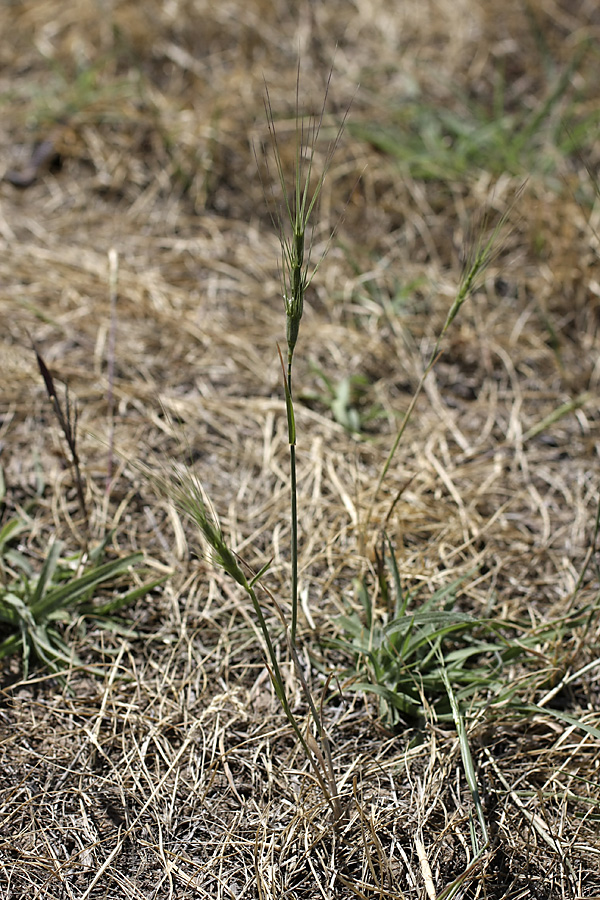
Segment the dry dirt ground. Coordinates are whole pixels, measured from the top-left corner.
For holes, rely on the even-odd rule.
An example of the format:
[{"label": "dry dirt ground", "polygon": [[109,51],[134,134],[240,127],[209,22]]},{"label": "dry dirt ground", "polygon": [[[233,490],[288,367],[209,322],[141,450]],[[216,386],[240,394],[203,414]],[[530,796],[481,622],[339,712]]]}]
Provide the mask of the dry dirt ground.
[{"label": "dry dirt ground", "polygon": [[[20,516],[27,526],[14,545],[37,572],[55,536],[72,555],[111,532],[109,557],[143,551],[147,568],[130,573],[129,586],[166,574],[164,584],[120,613],[119,624],[73,614],[58,626],[80,661],[58,678],[38,665],[25,678],[19,653],[0,662],[0,899],[266,898],[442,898],[454,882],[456,897],[587,899],[600,896],[598,552],[600,278],[597,204],[600,20],[596,0],[327,0],[323,2],[172,0],[5,0],[0,7],[0,452],[5,489],[1,524]],[[345,114],[349,114],[314,217],[313,259],[329,248],[309,291],[296,359],[301,609],[298,642],[304,671],[322,705],[346,815],[337,826],[273,694],[252,607],[233,581],[207,563],[195,529],[176,514],[134,464],[192,460],[234,548],[255,569],[274,559],[264,583],[289,615],[289,449],[277,343],[285,341],[278,238],[268,209],[279,201],[263,101],[267,84],[285,172],[292,176],[298,57],[300,112],[319,116],[330,69],[331,84],[315,161],[318,170]],[[384,526],[395,552],[403,582],[421,601],[461,578],[453,609],[514,625],[515,662],[501,675],[513,693],[478,692],[462,709],[490,843],[475,861],[471,829],[481,838],[454,722],[429,711],[388,728],[375,696],[349,689],[349,657],[326,641],[341,634],[340,613],[360,610],[356,579],[364,578],[381,622],[387,613],[375,577]],[[488,268],[451,326],[379,492],[375,486],[478,238],[509,212]],[[32,342],[79,411],[79,448],[89,526],[81,519],[72,466],[36,364]],[[296,715],[306,716],[275,606],[261,594]],[[119,276],[111,304],[109,254],[113,249]],[[347,403],[342,392],[356,375],[364,382]],[[356,430],[343,427],[352,406]]]}]

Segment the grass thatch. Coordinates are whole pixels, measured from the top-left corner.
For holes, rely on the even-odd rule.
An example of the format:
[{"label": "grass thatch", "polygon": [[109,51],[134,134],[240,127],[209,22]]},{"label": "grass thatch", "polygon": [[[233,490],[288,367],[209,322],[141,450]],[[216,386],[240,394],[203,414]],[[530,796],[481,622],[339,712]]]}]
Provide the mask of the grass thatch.
[{"label": "grass thatch", "polygon": [[[454,896],[495,898],[591,898],[600,894],[598,489],[600,305],[597,208],[600,22],[594,3],[420,0],[322,3],[82,0],[77,5],[24,0],[0,6],[0,143],[0,445],[2,521],[23,524],[1,558],[0,585],[7,587],[24,558],[35,578],[55,538],[80,556],[112,532],[107,551],[114,560],[142,551],[152,578],[169,580],[117,617],[71,613],[55,624],[78,660],[59,679],[41,666],[24,679],[19,655],[3,660],[0,700],[0,898],[257,898],[428,898]],[[350,103],[350,114],[322,189],[312,242],[315,260],[336,234],[310,287],[294,361],[300,537],[298,642],[307,678],[322,705],[345,815],[333,828],[330,810],[271,690],[252,604],[234,582],[212,567],[193,528],[154,492],[141,467],[192,461],[232,547],[254,571],[274,559],[264,580],[281,610],[262,594],[293,710],[305,722],[305,702],[290,665],[279,615],[289,613],[288,433],[277,344],[285,344],[278,236],[270,218],[282,191],[267,164],[266,82],[284,170],[293,175],[298,53],[301,112],[319,116],[330,66],[333,79],[314,163],[317,177]],[[342,637],[339,614],[363,616],[357,579],[366,584],[381,624],[385,608],[381,529],[385,526],[405,588],[424,601],[445,585],[461,581],[452,610],[496,623],[517,652],[503,674],[507,695],[481,691],[462,706],[458,729],[422,696],[428,715],[388,730],[376,696],[350,690],[344,675],[353,658],[331,642]],[[377,496],[374,489],[477,242],[510,210],[510,219],[476,291],[452,324]],[[76,476],[38,370],[33,345],[78,410],[78,453],[88,521],[82,513]],[[135,571],[123,591],[143,585]]]}]

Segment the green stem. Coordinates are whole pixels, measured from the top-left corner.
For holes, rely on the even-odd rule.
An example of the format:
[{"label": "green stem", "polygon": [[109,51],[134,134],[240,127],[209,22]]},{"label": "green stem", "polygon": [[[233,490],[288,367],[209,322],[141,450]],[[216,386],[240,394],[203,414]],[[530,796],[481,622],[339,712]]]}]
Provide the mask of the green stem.
[{"label": "green stem", "polygon": [[383,483],[405,430],[412,415],[415,407],[424,385],[426,377],[432,369],[440,354],[434,351],[420,379],[401,424],[380,475],[367,514],[366,521],[368,526],[374,506]]},{"label": "green stem", "polygon": [[[298,590],[298,528],[297,505],[297,489],[295,428],[293,434],[289,433],[290,451],[291,512],[291,614],[290,635],[291,643],[295,647],[297,622]],[[287,382],[289,397],[289,402],[293,410],[292,389],[292,371],[293,351],[288,351]]]},{"label": "green stem", "polygon": [[296,463],[296,448],[295,444],[290,444],[291,497],[291,577],[292,605],[291,614],[290,637],[292,645],[295,646],[296,638],[297,613],[298,599],[298,558],[297,554],[298,546],[297,498]]},{"label": "green stem", "polygon": [[295,421],[291,388],[293,349],[288,342],[287,371],[287,376],[284,365],[283,356],[278,348],[282,370],[284,385],[288,426],[288,437],[290,448],[291,513],[291,614],[290,637],[292,645],[295,645],[296,635],[298,599],[298,527],[297,502],[296,451],[296,436]]}]

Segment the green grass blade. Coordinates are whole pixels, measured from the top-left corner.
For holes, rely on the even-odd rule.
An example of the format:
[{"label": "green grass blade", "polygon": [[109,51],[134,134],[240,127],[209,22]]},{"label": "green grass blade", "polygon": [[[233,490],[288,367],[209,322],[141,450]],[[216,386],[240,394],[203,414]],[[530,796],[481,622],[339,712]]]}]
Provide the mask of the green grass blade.
[{"label": "green grass blade", "polygon": [[20,519],[16,518],[8,521],[0,530],[0,559],[3,557],[6,545],[21,533],[27,529],[27,525]]},{"label": "green grass blade", "polygon": [[344,691],[361,692],[374,694],[382,698],[391,706],[403,713],[415,718],[420,715],[422,711],[420,703],[415,702],[413,698],[404,691],[395,691],[381,684],[366,682],[356,682],[344,686]]},{"label": "green grass blade", "polygon": [[465,776],[474,803],[484,842],[483,847],[477,847],[476,832],[472,832],[474,843],[473,849],[476,856],[489,844],[489,839],[486,821],[480,797],[476,774],[467,734],[464,717],[461,713],[441,657],[439,658],[442,666],[441,672],[450,703],[453,717],[457,731]]},{"label": "green grass blade", "polygon": [[398,620],[394,620],[384,627],[383,631],[386,636],[390,637],[406,631],[409,627],[418,626],[431,626],[430,637],[446,634],[466,627],[471,628],[478,624],[482,624],[482,620],[477,619],[467,613],[440,611],[435,612],[416,612],[405,616]]},{"label": "green grass blade", "polygon": [[408,604],[409,596],[408,592],[404,596],[400,575],[394,550],[391,540],[386,533],[385,538],[387,542],[390,556],[389,556],[396,597],[395,604],[395,611],[394,618],[396,619],[404,615]]},{"label": "green grass blade", "polygon": [[62,541],[54,540],[51,545],[38,578],[34,592],[31,599],[31,606],[33,610],[39,605],[43,598],[47,587],[51,582],[55,573],[63,546]]},{"label": "green grass blade", "polygon": [[249,583],[249,587],[253,588],[257,582],[259,582],[263,575],[268,571],[272,564],[273,559],[269,559],[264,565],[252,578]]},{"label": "green grass blade", "polygon": [[549,707],[541,707],[534,704],[515,704],[515,709],[524,713],[540,715],[548,715],[559,721],[575,727],[580,730],[585,732],[596,739],[600,739],[600,728],[582,721],[575,716],[565,712]]},{"label": "green grass blade", "polygon": [[61,586],[47,592],[45,596],[38,602],[32,605],[32,613],[37,621],[59,608],[71,606],[86,593],[103,582],[123,573],[132,566],[142,561],[144,557],[142,553],[134,553],[123,558],[108,562]]},{"label": "green grass blade", "polygon": [[21,597],[10,591],[8,591],[2,595],[0,602],[0,620],[6,624],[14,627],[18,627],[22,621],[33,626],[34,622],[30,609]]},{"label": "green grass blade", "polygon": [[165,575],[125,593],[125,594],[112,600],[94,607],[91,611],[97,616],[103,616],[110,615],[126,607],[151,592],[166,581],[168,576]]},{"label": "green grass blade", "polygon": [[23,636],[21,632],[9,636],[0,642],[0,659],[2,659],[12,655],[17,651],[22,644]]}]

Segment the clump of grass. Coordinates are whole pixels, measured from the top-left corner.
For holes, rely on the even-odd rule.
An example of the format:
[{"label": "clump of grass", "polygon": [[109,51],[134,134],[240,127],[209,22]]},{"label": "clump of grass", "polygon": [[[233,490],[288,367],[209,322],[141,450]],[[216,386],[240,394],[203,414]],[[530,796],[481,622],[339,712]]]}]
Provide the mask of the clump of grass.
[{"label": "clump of grass", "polygon": [[[351,608],[337,619],[340,637],[328,641],[352,660],[352,664],[344,673],[347,679],[343,690],[371,694],[378,698],[380,718],[389,729],[397,731],[409,724],[422,723],[432,717],[441,722],[457,719],[446,683],[452,683],[454,702],[474,710],[493,705],[520,705],[516,695],[523,693],[527,680],[517,683],[507,678],[508,669],[519,663],[525,673],[531,660],[539,664],[539,645],[545,642],[556,642],[562,634],[583,624],[587,610],[578,612],[559,628],[556,622],[532,631],[525,623],[478,617],[456,610],[456,598],[464,579],[456,580],[423,599],[417,591],[404,589],[392,542],[386,537],[378,559],[376,592],[379,602],[376,609],[367,577],[355,582],[358,608]],[[550,663],[540,685],[540,677],[529,679],[530,687],[552,683],[560,677]]]},{"label": "clump of grass", "polygon": [[[281,272],[283,305],[285,317],[287,353],[285,357],[278,346],[286,408],[290,457],[291,568],[290,615],[287,620],[283,607],[261,581],[271,563],[256,573],[251,572],[229,545],[219,524],[215,511],[200,482],[188,467],[172,466],[158,475],[147,470],[156,487],[198,526],[213,562],[227,572],[249,597],[256,615],[264,643],[265,658],[275,693],[290,725],[310,763],[323,794],[331,808],[334,823],[340,823],[343,813],[333,765],[330,740],[323,723],[323,717],[304,674],[297,645],[298,599],[298,523],[296,457],[297,438],[293,394],[293,364],[307,291],[322,259],[311,264],[312,238],[311,218],[316,209],[324,181],[342,132],[343,122],[327,152],[325,163],[319,175],[315,176],[315,153],[323,122],[331,75],[327,82],[323,103],[319,116],[305,120],[300,112],[299,95],[300,74],[298,70],[296,101],[295,164],[293,189],[288,189],[269,92],[266,87],[265,106],[274,159],[283,198],[283,211],[273,216],[281,244]],[[256,589],[260,582],[281,621],[295,673],[308,709],[312,727],[303,727],[291,707],[272,635]]]},{"label": "clump of grass", "polygon": [[74,649],[63,639],[62,629],[77,617],[81,619],[93,616],[96,622],[113,631],[116,626],[111,616],[157,586],[163,579],[126,591],[104,602],[95,601],[96,590],[102,585],[116,584],[120,577],[142,562],[143,553],[133,553],[119,559],[104,561],[110,535],[84,559],[81,552],[68,556],[64,556],[65,543],[58,540],[50,540],[39,572],[16,542],[30,527],[25,518],[15,517],[5,523],[0,532],[0,660],[20,652],[22,660],[23,674],[27,679],[32,662],[44,665],[51,671],[58,672],[73,665],[82,665]]},{"label": "clump of grass", "polygon": [[395,160],[413,177],[420,180],[447,182],[472,176],[474,172],[489,171],[498,176],[508,172],[518,175],[529,173],[554,174],[558,161],[588,148],[598,128],[598,111],[594,109],[581,120],[569,98],[574,76],[580,74],[583,61],[590,50],[590,42],[584,39],[562,70],[556,69],[546,82],[546,94],[533,110],[525,98],[516,103],[508,100],[511,89],[503,71],[498,70],[492,105],[480,103],[472,97],[455,89],[456,108],[441,108],[419,97],[414,100],[403,99],[401,107],[390,106],[382,120],[350,124],[350,132]]},{"label": "clump of grass", "polygon": [[383,415],[382,408],[375,404],[368,404],[370,383],[366,376],[358,373],[354,373],[336,380],[330,376],[318,365],[311,363],[311,368],[323,386],[322,390],[318,392],[302,391],[300,398],[303,403],[310,404],[316,403],[329,409],[335,421],[351,434],[359,436],[367,432],[371,424]]}]

